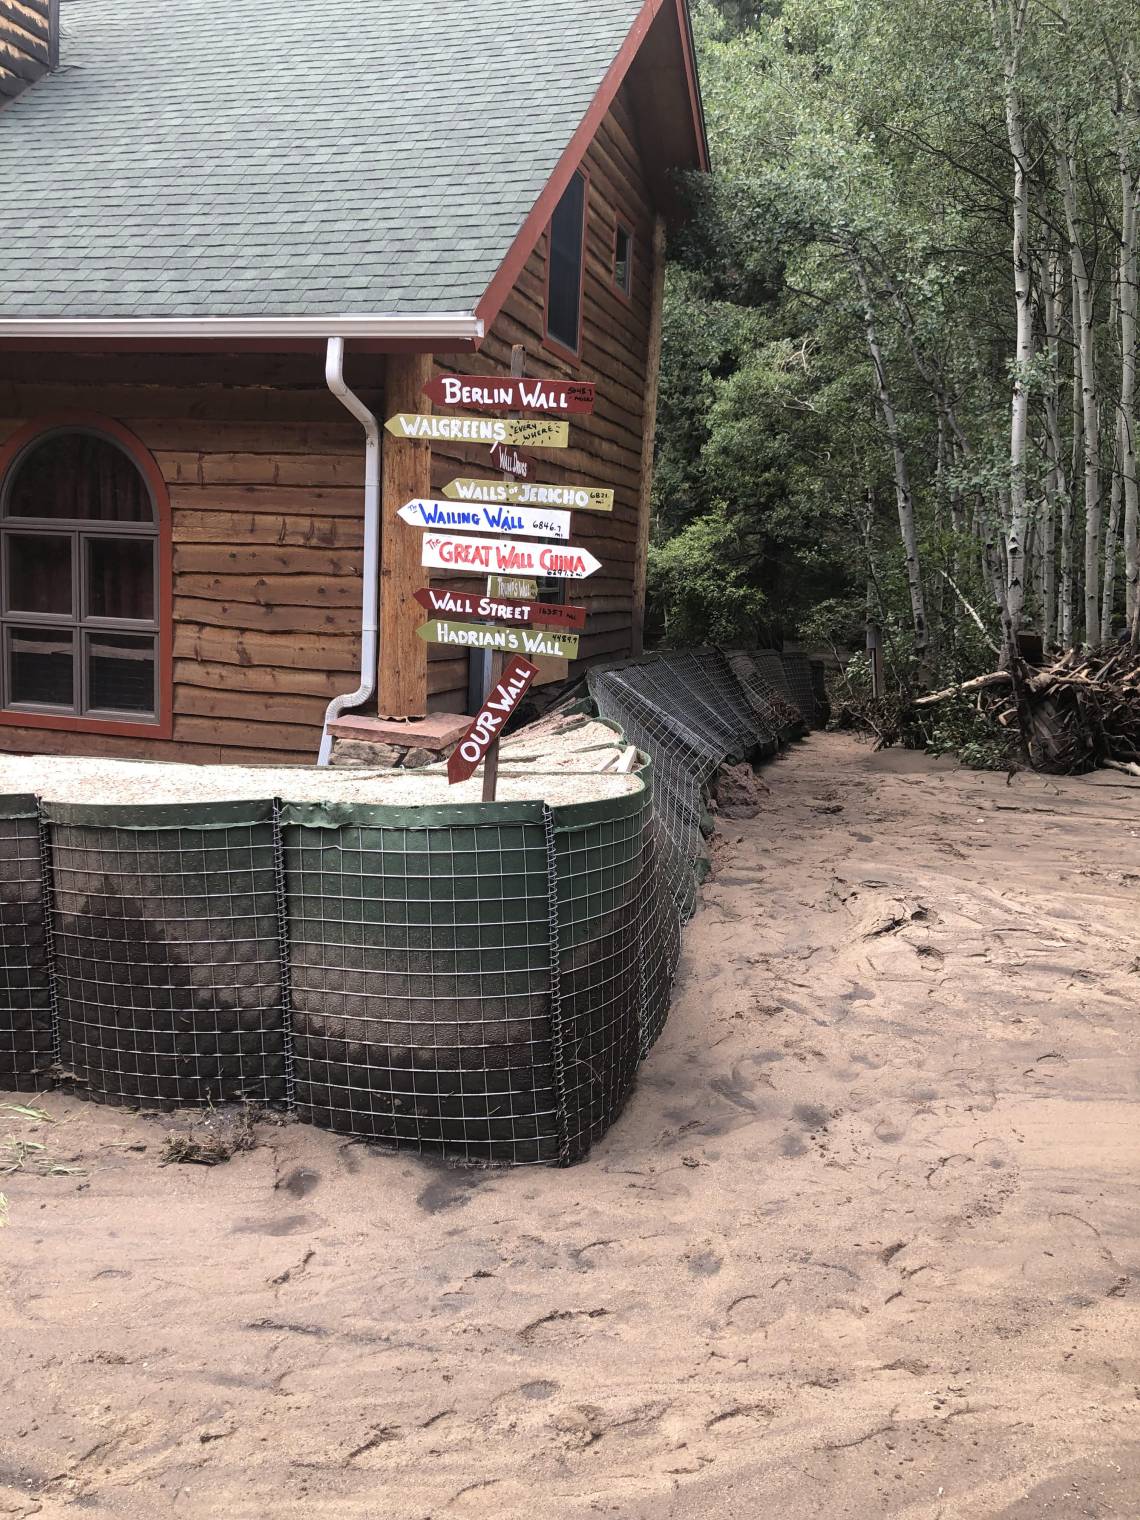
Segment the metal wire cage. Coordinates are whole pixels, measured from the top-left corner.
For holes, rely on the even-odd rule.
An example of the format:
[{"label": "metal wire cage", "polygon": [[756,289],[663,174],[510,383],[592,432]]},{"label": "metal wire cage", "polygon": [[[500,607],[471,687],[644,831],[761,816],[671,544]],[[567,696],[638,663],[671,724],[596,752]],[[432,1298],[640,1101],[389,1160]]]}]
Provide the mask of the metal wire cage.
[{"label": "metal wire cage", "polygon": [[48,917],[45,910],[44,849],[36,797],[0,798],[0,1089],[35,1090],[48,1080],[54,1057],[54,1018],[48,951]]},{"label": "metal wire cage", "polygon": [[99,1101],[165,1107],[240,1099],[271,1103],[285,1096],[285,1063],[277,869],[272,803],[131,808],[47,805],[54,897],[53,965],[61,1061],[79,1093]]}]

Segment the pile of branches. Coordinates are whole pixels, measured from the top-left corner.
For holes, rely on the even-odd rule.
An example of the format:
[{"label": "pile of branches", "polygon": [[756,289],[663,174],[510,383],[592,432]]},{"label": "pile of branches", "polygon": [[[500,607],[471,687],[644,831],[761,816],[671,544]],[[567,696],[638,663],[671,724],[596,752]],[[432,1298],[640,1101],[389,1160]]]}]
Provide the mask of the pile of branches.
[{"label": "pile of branches", "polygon": [[1046,667],[1034,670],[1018,660],[1010,669],[995,672],[918,699],[915,708],[928,708],[946,701],[974,694],[979,707],[998,728],[1017,737],[1024,756],[1033,769],[1053,774],[1078,774],[1106,766],[1140,776],[1140,656],[1125,644],[1116,649],[1089,653],[1071,650]]}]

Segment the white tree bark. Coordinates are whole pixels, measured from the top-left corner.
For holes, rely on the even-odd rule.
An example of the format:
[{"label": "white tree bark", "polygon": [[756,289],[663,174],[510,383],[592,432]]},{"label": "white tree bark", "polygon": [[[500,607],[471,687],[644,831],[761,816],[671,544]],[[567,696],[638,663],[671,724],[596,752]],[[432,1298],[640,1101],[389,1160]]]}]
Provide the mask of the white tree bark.
[{"label": "white tree bark", "polygon": [[1032,283],[1029,248],[1030,187],[1019,81],[1020,54],[1025,28],[1028,0],[1007,0],[1003,8],[997,0],[989,0],[994,39],[1002,63],[1006,124],[1014,171],[1012,248],[1016,320],[1015,370],[1011,414],[1009,509],[1006,543],[1008,615],[1015,635],[1020,623],[1025,602],[1028,511],[1026,456],[1028,433],[1029,397],[1025,375],[1033,357]]},{"label": "white tree bark", "polygon": [[1063,296],[1061,261],[1053,252],[1042,258],[1039,279],[1048,365],[1048,377],[1044,397],[1045,423],[1044,453],[1049,464],[1046,487],[1046,499],[1042,528],[1042,561],[1040,594],[1042,639],[1046,650],[1054,646],[1057,626],[1056,547],[1056,514],[1059,506],[1063,517],[1067,492],[1060,422],[1060,328],[1059,297]]},{"label": "white tree bark", "polygon": [[900,533],[904,550],[906,572],[912,612],[915,657],[920,664],[925,660],[928,644],[928,633],[913,496],[905,453],[878,337],[875,308],[865,264],[859,251],[852,252],[852,266],[862,300],[866,342],[875,377],[876,396],[892,453]]}]

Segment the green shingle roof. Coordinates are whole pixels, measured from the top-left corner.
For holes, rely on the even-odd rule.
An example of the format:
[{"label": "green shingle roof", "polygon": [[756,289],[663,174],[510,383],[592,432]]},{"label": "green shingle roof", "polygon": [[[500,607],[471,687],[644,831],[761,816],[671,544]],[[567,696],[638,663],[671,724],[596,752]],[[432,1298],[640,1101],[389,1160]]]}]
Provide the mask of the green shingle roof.
[{"label": "green shingle roof", "polygon": [[642,7],[638,0],[239,0],[63,0],[62,66],[0,112],[0,318],[83,319],[303,316],[473,311],[562,155]]}]

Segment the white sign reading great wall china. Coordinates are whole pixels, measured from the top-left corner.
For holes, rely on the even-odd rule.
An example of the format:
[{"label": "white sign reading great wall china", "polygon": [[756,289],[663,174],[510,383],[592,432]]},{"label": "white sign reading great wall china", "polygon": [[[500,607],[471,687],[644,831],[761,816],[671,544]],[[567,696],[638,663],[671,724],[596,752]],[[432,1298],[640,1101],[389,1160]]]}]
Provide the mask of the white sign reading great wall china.
[{"label": "white sign reading great wall china", "polygon": [[607,512],[613,511],[615,495],[613,490],[537,483],[458,478],[444,488],[444,495],[453,500],[550,507]]},{"label": "white sign reading great wall china", "polygon": [[424,567],[463,572],[569,579],[585,579],[601,568],[601,562],[584,548],[438,534],[429,532],[423,537],[421,563]]},{"label": "white sign reading great wall china", "polygon": [[482,532],[520,534],[564,540],[570,537],[571,515],[565,511],[473,502],[469,503],[415,499],[401,508],[398,515],[406,522],[417,528],[455,529]]}]

